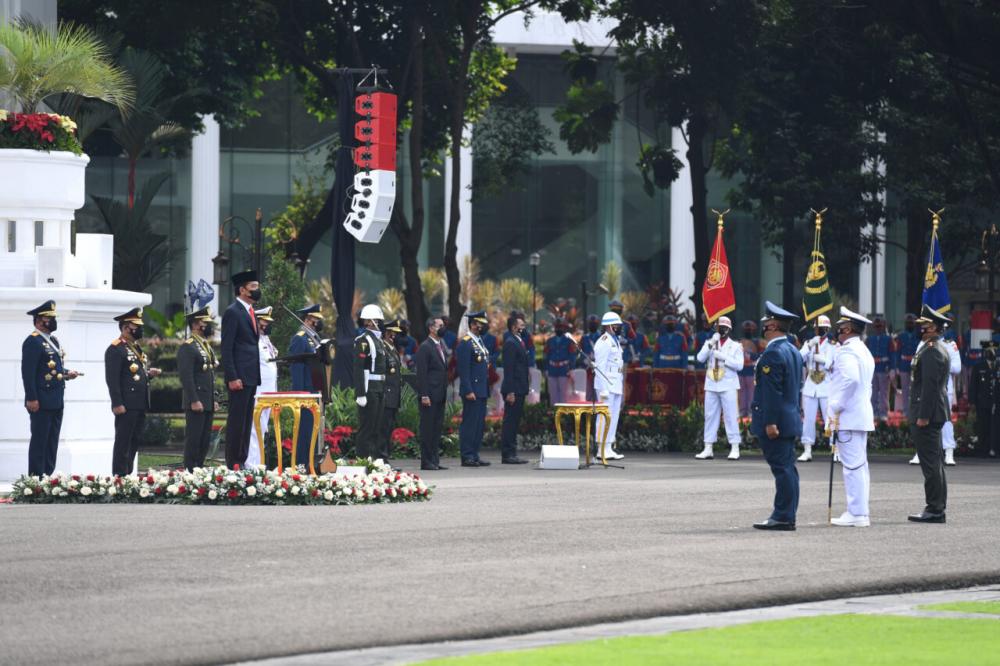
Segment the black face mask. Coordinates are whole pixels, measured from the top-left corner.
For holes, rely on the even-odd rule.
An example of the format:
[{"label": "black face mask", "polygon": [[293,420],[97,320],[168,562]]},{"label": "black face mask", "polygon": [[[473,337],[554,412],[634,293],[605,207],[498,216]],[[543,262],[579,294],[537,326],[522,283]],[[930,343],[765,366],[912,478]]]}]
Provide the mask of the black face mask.
[{"label": "black face mask", "polygon": [[214,326],[211,324],[206,324],[202,329],[202,337],[209,338],[213,336],[214,330]]},{"label": "black face mask", "polygon": [[753,330],[748,328],[749,329],[744,329],[743,334],[745,339],[752,339],[754,334]]},{"label": "black face mask", "polygon": [[132,326],[130,329],[130,334],[134,340],[141,340],[144,336],[144,326],[140,325],[136,326]]},{"label": "black face mask", "polygon": [[905,329],[909,332],[910,332],[914,331],[915,327],[915,323],[911,322],[907,322],[905,325]]},{"label": "black face mask", "polygon": [[254,302],[259,302],[262,298],[262,290],[259,288],[249,291],[248,295],[250,299]]},{"label": "black face mask", "polygon": [[322,331],[324,327],[324,321],[322,320],[316,320],[314,323],[314,330],[318,333]]},{"label": "black face mask", "polygon": [[588,330],[592,333],[596,332],[598,329],[599,324],[596,322],[590,322],[588,325]]},{"label": "black face mask", "polygon": [[612,327],[612,331],[616,336],[621,335],[622,331],[622,326],[620,325],[615,325]]},{"label": "black face mask", "polygon": [[271,329],[272,328],[270,324],[263,324],[260,326],[260,330],[263,335],[270,335]]},{"label": "black face mask", "polygon": [[730,333],[730,329],[725,327],[722,327],[717,330],[718,335],[719,334],[720,338],[726,338],[728,337]]},{"label": "black face mask", "polygon": [[46,330],[50,333],[54,333],[57,329],[57,321],[55,318],[51,318],[45,325]]}]

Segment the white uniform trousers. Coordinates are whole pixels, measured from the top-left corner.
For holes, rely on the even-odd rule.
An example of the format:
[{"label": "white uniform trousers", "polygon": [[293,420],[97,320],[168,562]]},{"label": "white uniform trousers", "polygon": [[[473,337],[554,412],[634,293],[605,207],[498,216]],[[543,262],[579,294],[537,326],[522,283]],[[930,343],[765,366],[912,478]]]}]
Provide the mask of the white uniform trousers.
[{"label": "white uniform trousers", "polygon": [[714,444],[717,440],[720,421],[720,416],[723,418],[728,441],[732,445],[739,445],[741,441],[738,419],[740,414],[737,402],[737,389],[732,389],[725,391],[705,391],[704,426],[704,434],[703,438],[705,444]]},{"label": "white uniform trousers", "polygon": [[802,445],[811,445],[815,443],[816,433],[816,427],[817,405],[819,408],[824,425],[828,422],[828,398],[802,395],[803,421],[801,440]]},{"label": "white uniform trousers", "polygon": [[862,431],[847,431],[838,432],[837,449],[841,460],[848,512],[855,516],[869,516],[870,475],[866,449],[868,432]]},{"label": "white uniform trousers", "polygon": [[[606,457],[612,454],[612,446],[615,441],[618,423],[623,400],[623,394],[609,393],[608,401],[602,404],[607,404],[610,414],[610,421],[604,448],[604,456]],[[594,427],[594,432],[595,442],[600,442],[601,429],[605,424],[603,415],[598,415]],[[599,448],[595,446],[595,458],[600,456],[600,452]]]},{"label": "white uniform trousers", "polygon": [[[247,458],[243,466],[245,468],[249,468],[261,464],[260,455],[260,449],[255,426],[251,426],[250,440]],[[266,438],[268,430],[268,422],[271,410],[269,408],[263,410],[260,417],[262,435]]]},{"label": "white uniform trousers", "polygon": [[[954,450],[956,447],[956,442],[953,424],[950,418],[950,412],[949,414],[949,418],[944,424],[941,431],[942,443],[942,450]],[[949,405],[955,405],[956,401],[954,393],[949,391],[948,395],[949,401]]]}]

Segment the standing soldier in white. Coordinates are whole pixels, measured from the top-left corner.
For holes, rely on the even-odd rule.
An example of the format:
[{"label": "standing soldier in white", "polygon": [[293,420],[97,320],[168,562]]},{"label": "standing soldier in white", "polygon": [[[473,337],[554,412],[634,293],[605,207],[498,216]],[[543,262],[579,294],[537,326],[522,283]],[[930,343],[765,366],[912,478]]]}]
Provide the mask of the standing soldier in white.
[{"label": "standing soldier in white", "polygon": [[847,509],[840,517],[831,519],[833,525],[849,527],[866,527],[870,526],[869,507],[870,476],[866,450],[868,433],[874,431],[874,415],[871,398],[875,365],[874,358],[860,337],[871,321],[842,306],[840,310],[841,316],[837,323],[837,335],[840,346],[836,352],[829,389],[829,426],[836,434],[836,446],[842,463]]},{"label": "standing soldier in white", "polygon": [[[273,323],[273,307],[269,307],[255,310],[260,332],[258,345],[261,382],[257,389],[256,396],[260,396],[261,392],[277,392],[277,365],[274,361],[278,356],[277,349],[270,340],[269,336]],[[257,437],[256,428],[252,426],[250,436],[250,443],[244,467],[249,468],[261,464],[260,455],[260,447]],[[266,438],[270,409],[264,409],[260,416],[261,432]]]},{"label": "standing soldier in white", "polygon": [[[622,348],[619,340],[622,324],[620,316],[614,312],[608,312],[603,315],[601,322],[603,334],[594,344],[595,369],[594,388],[600,402],[608,405],[610,419],[602,458],[607,459],[622,459],[623,455],[613,450],[624,391],[624,365]],[[599,457],[595,452],[595,458]]]},{"label": "standing soldier in white", "polygon": [[[956,379],[962,371],[961,356],[955,340],[945,340],[942,336],[941,340],[944,350],[948,353],[950,362],[947,392],[950,406],[954,407],[957,403],[956,388],[955,389]],[[956,447],[956,442],[953,423],[949,418],[944,424],[941,431],[942,447],[944,451],[944,465],[955,466],[954,451]],[[919,454],[915,454],[908,463],[912,465],[920,465]],[[924,344],[922,340],[917,348],[918,352]]]},{"label": "standing soldier in white", "polygon": [[726,433],[730,446],[729,460],[740,459],[740,443],[738,395],[739,385],[739,372],[743,367],[743,346],[730,337],[732,326],[729,317],[723,316],[718,319],[713,336],[701,347],[696,357],[698,362],[706,364],[704,417],[703,450],[694,457],[702,460],[714,458],[714,445],[717,440],[721,416],[724,421]]},{"label": "standing soldier in white", "polygon": [[830,372],[836,350],[835,345],[827,337],[831,324],[827,315],[820,315],[815,321],[815,336],[804,344],[800,350],[807,376],[802,390],[803,428],[801,440],[803,452],[798,458],[798,462],[807,462],[812,460],[812,447],[815,441],[817,406],[825,426],[829,418],[828,399],[830,384]]}]

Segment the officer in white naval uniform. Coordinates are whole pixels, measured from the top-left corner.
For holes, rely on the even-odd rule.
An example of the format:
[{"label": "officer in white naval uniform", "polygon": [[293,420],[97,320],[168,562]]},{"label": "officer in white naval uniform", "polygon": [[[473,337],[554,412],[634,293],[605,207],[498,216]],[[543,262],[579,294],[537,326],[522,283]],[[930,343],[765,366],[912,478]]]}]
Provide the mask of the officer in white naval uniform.
[{"label": "officer in white naval uniform", "polygon": [[705,460],[714,458],[714,445],[717,440],[721,415],[724,421],[726,433],[730,448],[728,459],[737,460],[740,456],[739,408],[737,400],[739,387],[739,372],[743,367],[743,346],[731,338],[732,323],[728,317],[722,315],[716,323],[716,330],[712,337],[702,346],[697,355],[697,361],[706,365],[703,441],[704,449],[694,457]]},{"label": "officer in white naval uniform", "polygon": [[[269,337],[273,323],[273,308],[269,306],[255,311],[260,330],[258,345],[261,382],[258,386],[255,398],[264,392],[277,392],[277,364],[273,362],[278,356],[278,352]],[[251,427],[249,448],[244,468],[255,466],[261,464],[259,444],[255,427]],[[262,436],[267,436],[270,409],[263,409],[260,418]]]},{"label": "officer in white naval uniform", "polygon": [[835,356],[829,390],[829,407],[830,427],[836,434],[836,444],[842,465],[847,509],[839,518],[832,519],[831,524],[848,527],[866,527],[870,525],[869,510],[870,476],[866,450],[868,433],[875,429],[871,398],[875,365],[874,358],[860,337],[871,321],[841,306],[841,316],[837,323],[837,336],[840,343]]},{"label": "officer in white naval uniform", "polygon": [[806,374],[802,394],[803,426],[801,441],[803,452],[797,460],[801,462],[812,461],[812,447],[815,441],[817,406],[825,426],[829,418],[828,401],[830,382],[830,374],[836,349],[835,344],[827,337],[831,324],[827,315],[820,315],[815,321],[815,336],[804,344],[800,350]]},{"label": "officer in white naval uniform", "polygon": [[[949,375],[947,389],[949,405],[953,407],[957,404],[955,382],[962,369],[960,352],[954,340],[945,340],[941,338],[942,344],[950,359]],[[944,465],[955,466],[954,451],[956,447],[956,442],[953,424],[950,419],[944,423],[941,431],[942,447],[944,451]],[[919,454],[915,454],[908,464],[919,465]],[[922,340],[917,348],[918,352],[924,344]]]},{"label": "officer in white naval uniform", "polygon": [[[603,334],[594,344],[594,362],[595,366],[594,389],[600,402],[608,405],[610,416],[610,422],[604,446],[603,459],[622,459],[623,455],[613,450],[624,391],[624,365],[622,348],[618,337],[622,326],[622,320],[616,312],[608,312],[603,315],[601,322]],[[595,452],[595,458],[599,456],[599,452]]]}]

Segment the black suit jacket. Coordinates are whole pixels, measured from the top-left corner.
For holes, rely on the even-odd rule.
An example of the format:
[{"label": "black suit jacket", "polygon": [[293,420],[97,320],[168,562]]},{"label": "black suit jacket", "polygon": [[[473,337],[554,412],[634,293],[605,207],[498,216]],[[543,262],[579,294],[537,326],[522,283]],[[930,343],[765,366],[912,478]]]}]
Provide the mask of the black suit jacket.
[{"label": "black suit jacket", "polygon": [[[447,367],[440,354],[434,341],[428,338],[419,346],[416,356],[416,369],[418,393],[418,398],[429,397],[433,403],[445,402],[446,397],[447,381]],[[441,350],[444,351],[443,342]]]},{"label": "black suit jacket", "polygon": [[128,410],[142,411],[148,410],[150,403],[147,369],[147,357],[136,344],[134,352],[120,338],[113,341],[105,353],[105,374],[112,407],[123,406]]},{"label": "black suit jacket", "polygon": [[221,331],[221,353],[226,383],[240,378],[246,386],[256,386],[261,384],[258,347],[259,337],[255,331],[248,311],[241,301],[237,298],[227,308],[223,315]]},{"label": "black suit jacket", "polygon": [[505,398],[508,394],[527,395],[529,391],[529,364],[528,351],[519,336],[507,335],[503,347],[502,356],[504,373],[501,388],[501,393]]}]

